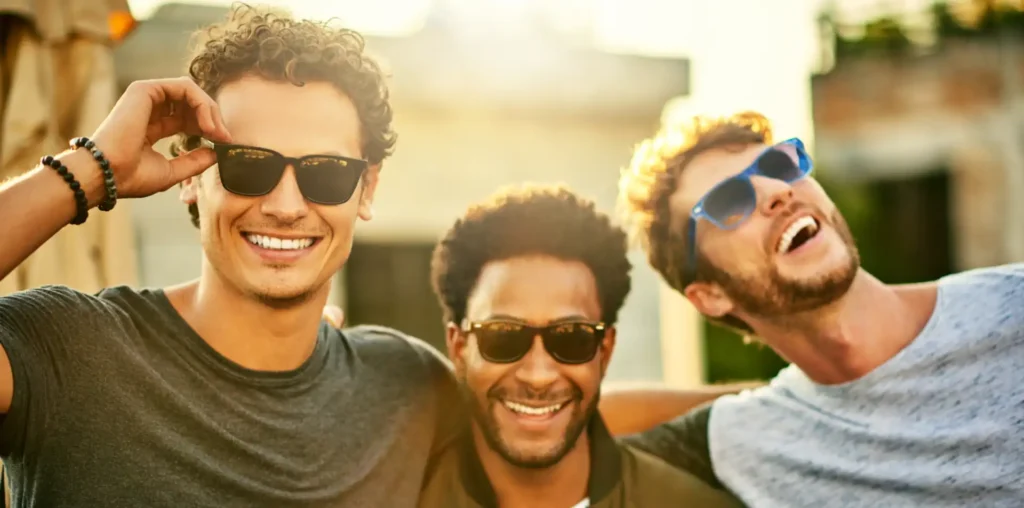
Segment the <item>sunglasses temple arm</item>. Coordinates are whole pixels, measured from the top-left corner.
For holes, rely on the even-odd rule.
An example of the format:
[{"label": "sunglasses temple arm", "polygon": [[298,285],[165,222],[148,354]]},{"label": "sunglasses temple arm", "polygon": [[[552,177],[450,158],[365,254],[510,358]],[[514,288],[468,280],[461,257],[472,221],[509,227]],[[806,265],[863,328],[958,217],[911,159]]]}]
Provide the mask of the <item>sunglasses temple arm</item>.
[{"label": "sunglasses temple arm", "polygon": [[682,281],[684,286],[688,284],[693,279],[695,270],[697,253],[696,240],[697,218],[691,214],[688,223],[688,237],[689,255],[685,261],[684,280]]}]

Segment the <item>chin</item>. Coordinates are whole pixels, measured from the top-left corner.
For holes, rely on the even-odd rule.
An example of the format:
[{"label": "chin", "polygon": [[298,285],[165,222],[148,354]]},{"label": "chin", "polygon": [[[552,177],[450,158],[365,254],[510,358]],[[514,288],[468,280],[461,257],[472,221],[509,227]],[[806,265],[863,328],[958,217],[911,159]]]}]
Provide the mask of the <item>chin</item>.
[{"label": "chin", "polygon": [[248,285],[246,292],[250,294],[258,300],[272,307],[284,308],[303,304],[315,296],[324,287],[324,283],[318,284],[313,283],[299,284],[295,283],[285,284],[276,281],[274,282],[256,282]]},{"label": "chin", "polygon": [[559,440],[550,441],[546,440],[542,442],[532,443],[514,448],[503,446],[500,452],[506,462],[521,468],[532,469],[545,469],[558,463],[568,451],[565,446],[563,441]]}]

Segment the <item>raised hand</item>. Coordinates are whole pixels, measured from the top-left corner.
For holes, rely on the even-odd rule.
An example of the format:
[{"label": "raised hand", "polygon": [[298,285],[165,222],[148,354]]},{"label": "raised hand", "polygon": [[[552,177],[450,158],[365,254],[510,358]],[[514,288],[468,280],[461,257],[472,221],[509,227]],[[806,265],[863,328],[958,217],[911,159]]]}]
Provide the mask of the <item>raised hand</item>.
[{"label": "raised hand", "polygon": [[169,160],[152,148],[153,144],[161,139],[180,133],[199,135],[214,141],[229,142],[230,136],[222,120],[218,106],[214,100],[188,77],[138,81],[131,83],[91,138],[109,161],[117,186],[119,197],[145,197],[165,190],[189,177],[197,175],[215,163],[215,155],[211,149],[203,147]]}]

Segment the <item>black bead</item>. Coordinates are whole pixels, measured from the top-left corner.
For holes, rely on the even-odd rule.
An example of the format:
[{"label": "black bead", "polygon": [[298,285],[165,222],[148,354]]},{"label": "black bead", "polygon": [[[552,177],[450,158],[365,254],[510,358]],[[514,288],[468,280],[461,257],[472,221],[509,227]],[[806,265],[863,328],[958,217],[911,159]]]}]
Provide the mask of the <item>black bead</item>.
[{"label": "black bead", "polygon": [[84,146],[89,149],[91,149],[95,147],[95,143],[92,141],[85,138],[81,138],[85,140]]},{"label": "black bead", "polygon": [[109,170],[109,161],[106,159],[102,159],[104,160],[100,161],[100,166],[102,170]]},{"label": "black bead", "polygon": [[60,173],[60,174],[66,182],[71,182],[75,180],[74,176],[70,173],[66,171]]},{"label": "black bead", "polygon": [[108,176],[104,181],[105,185],[108,189],[114,188],[116,184],[115,180],[112,176]]},{"label": "black bead", "polygon": [[52,161],[55,159],[50,155],[45,155],[47,156],[43,156],[40,160],[41,164],[45,166],[50,166]]},{"label": "black bead", "polygon": [[75,197],[79,199],[85,200],[85,194],[83,190],[76,184],[79,182],[75,181],[77,182],[72,182],[71,187],[73,188]]},{"label": "black bead", "polygon": [[62,166],[56,169],[59,175],[60,175],[66,179],[71,178],[73,179],[73,175],[71,175],[71,174],[65,166]]},{"label": "black bead", "polygon": [[80,190],[80,183],[76,180],[71,180],[70,182],[69,180],[69,185],[72,189],[72,190],[76,191]]},{"label": "black bead", "polygon": [[104,156],[104,155],[101,150],[96,150],[92,153],[95,160],[99,161],[103,160]]},{"label": "black bead", "polygon": [[50,167],[55,169],[59,169],[64,167],[60,160],[55,159],[51,159],[50,164],[49,162]]}]

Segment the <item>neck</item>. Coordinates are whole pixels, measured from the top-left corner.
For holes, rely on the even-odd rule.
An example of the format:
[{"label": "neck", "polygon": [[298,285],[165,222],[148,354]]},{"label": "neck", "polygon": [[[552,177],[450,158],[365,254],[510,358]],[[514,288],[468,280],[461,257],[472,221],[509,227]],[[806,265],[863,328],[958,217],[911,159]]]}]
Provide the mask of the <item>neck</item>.
[{"label": "neck", "polygon": [[214,349],[226,358],[245,368],[261,371],[285,371],[297,369],[311,356],[316,344],[323,309],[329,293],[329,285],[322,287],[309,299],[297,305],[283,308],[275,308],[230,286],[210,267],[205,265],[200,280],[167,289],[166,293],[172,304],[190,326]]},{"label": "neck", "polygon": [[896,286],[887,285],[861,269],[856,276],[848,292],[840,299],[825,307],[779,319],[763,317],[751,319],[759,338],[790,362],[794,363],[812,380],[821,384],[840,384],[860,378],[886,362],[914,340],[926,324],[934,309],[937,292],[935,283],[927,284]]},{"label": "neck", "polygon": [[573,506],[586,496],[590,471],[590,447],[587,432],[582,433],[571,450],[556,464],[542,469],[522,468],[509,463],[487,445],[478,428],[474,425],[473,434],[477,452],[486,474],[494,490],[500,507],[505,508],[562,508]]}]

